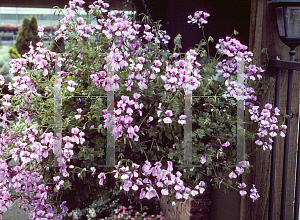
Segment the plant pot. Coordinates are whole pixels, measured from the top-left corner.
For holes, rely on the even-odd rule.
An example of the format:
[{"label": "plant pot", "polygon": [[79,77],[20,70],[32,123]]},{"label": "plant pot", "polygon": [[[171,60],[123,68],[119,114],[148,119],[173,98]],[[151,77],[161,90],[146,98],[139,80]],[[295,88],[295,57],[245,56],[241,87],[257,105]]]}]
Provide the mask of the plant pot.
[{"label": "plant pot", "polygon": [[167,204],[167,200],[166,196],[162,196],[160,202],[160,206],[163,214],[165,218],[165,220],[208,220],[209,218],[209,214],[211,202],[210,194],[211,196],[211,191],[210,189],[206,189],[203,194],[197,194],[199,195],[192,197],[194,198],[189,197],[186,201],[182,202],[177,202],[175,206],[172,206],[172,204]]}]

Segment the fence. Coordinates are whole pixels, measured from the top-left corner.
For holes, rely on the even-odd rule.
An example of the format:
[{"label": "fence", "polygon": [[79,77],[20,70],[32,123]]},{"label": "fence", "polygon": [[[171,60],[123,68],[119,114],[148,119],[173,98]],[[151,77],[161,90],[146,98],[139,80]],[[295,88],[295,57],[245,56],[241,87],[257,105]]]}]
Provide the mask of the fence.
[{"label": "fence", "polygon": [[[293,116],[291,109],[292,100],[293,78],[293,71],[296,70],[300,71],[300,62],[287,61],[275,60],[270,60],[269,67],[271,67],[271,72],[276,73],[275,92],[275,107],[279,107],[280,81],[283,69],[288,69],[287,101],[286,108],[286,114],[290,116],[286,120],[286,125],[289,127],[287,131],[284,144],[283,167],[282,189],[281,194],[281,211],[280,215],[282,220],[286,219],[287,202],[288,186],[288,163],[289,161],[290,135],[291,123],[291,119]],[[274,138],[271,160],[271,172],[270,191],[269,214],[269,219],[272,220],[274,217],[275,184],[276,160],[277,157],[276,153],[277,141],[277,137]],[[296,163],[297,163],[293,172],[296,173],[295,189],[294,198],[294,205],[293,210],[294,216],[294,220],[300,219],[299,216],[299,207],[300,185],[300,154],[299,149],[300,145],[299,124],[298,126],[298,147]]]}]

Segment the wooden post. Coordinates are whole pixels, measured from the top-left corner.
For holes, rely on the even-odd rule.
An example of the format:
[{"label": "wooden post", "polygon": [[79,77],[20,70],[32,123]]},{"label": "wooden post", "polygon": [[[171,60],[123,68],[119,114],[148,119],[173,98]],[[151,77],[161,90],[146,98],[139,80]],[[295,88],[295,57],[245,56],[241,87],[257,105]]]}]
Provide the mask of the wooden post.
[{"label": "wooden post", "polygon": [[[264,48],[268,48],[268,59],[275,59],[277,55],[281,60],[289,60],[289,47],[285,46],[278,37],[276,23],[276,18],[274,10],[271,5],[267,4],[267,0],[251,0],[250,30],[249,37],[249,50],[253,51],[255,61],[258,66],[265,64],[264,61],[267,61],[267,57],[260,52]],[[270,181],[271,157],[271,152],[260,149],[252,154],[250,162],[253,166],[250,174],[243,174],[242,180],[246,183],[249,188],[255,183],[261,197],[254,204],[249,197],[242,197],[241,204],[240,219],[244,220],[261,219],[268,219]],[[292,106],[293,117],[291,119],[291,128],[289,160],[287,204],[286,219],[293,219],[293,206],[295,179],[295,172],[297,145],[299,102],[299,71],[294,71]],[[277,148],[275,188],[275,197],[273,219],[277,220],[281,219],[280,212],[282,181],[283,159],[284,138],[278,136]],[[265,106],[263,104],[270,103],[274,106],[275,88],[275,82],[271,81],[271,77],[275,77],[275,73],[268,69],[264,75],[263,80],[269,85],[269,89],[264,96],[258,97],[258,101],[261,103],[260,110]],[[280,95],[279,106],[281,115],[278,120],[283,120],[286,110],[287,80],[287,71],[283,69],[280,86]],[[255,143],[250,141],[246,141],[246,149],[248,154],[257,148]],[[300,56],[300,50],[297,48],[296,60],[298,61]],[[249,125],[245,128],[250,131],[254,131],[254,127]],[[246,116],[249,121],[249,113]]]}]

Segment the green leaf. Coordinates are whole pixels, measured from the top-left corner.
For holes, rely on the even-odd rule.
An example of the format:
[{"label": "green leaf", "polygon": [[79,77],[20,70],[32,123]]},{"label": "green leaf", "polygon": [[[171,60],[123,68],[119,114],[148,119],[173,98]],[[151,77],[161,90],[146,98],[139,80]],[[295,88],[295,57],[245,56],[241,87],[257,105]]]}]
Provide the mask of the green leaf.
[{"label": "green leaf", "polygon": [[70,189],[71,191],[72,187],[72,183],[68,180],[66,182],[65,180],[63,187],[64,185],[64,189]]},{"label": "green leaf", "polygon": [[266,54],[267,56],[268,52],[268,48],[263,48],[261,51],[262,54]]},{"label": "green leaf", "polygon": [[205,130],[203,129],[197,129],[195,132],[198,136],[201,140],[205,135]]},{"label": "green leaf", "polygon": [[240,34],[239,33],[238,31],[234,30],[233,34],[236,35]]},{"label": "green leaf", "polygon": [[165,134],[166,136],[169,140],[173,140],[173,138],[172,134],[166,132]]},{"label": "green leaf", "polygon": [[212,36],[209,36],[208,38],[208,42],[212,42],[213,44],[214,40],[212,37]]}]

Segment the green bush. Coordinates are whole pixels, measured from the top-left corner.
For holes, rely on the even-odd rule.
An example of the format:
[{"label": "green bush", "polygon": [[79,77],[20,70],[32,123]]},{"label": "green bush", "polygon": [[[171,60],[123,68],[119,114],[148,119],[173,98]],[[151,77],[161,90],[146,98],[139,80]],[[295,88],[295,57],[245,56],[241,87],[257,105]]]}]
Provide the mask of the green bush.
[{"label": "green bush", "polygon": [[11,73],[10,75],[9,71],[10,67],[9,63],[11,60],[10,55],[7,51],[7,47],[3,46],[0,49],[0,74],[4,77],[6,81],[12,82],[11,76],[12,78],[13,74]]},{"label": "green bush", "polygon": [[29,46],[31,41],[33,45],[36,45],[37,41],[38,43],[40,39],[38,36],[37,23],[37,19],[35,15],[33,15],[30,20],[27,16],[24,16],[23,18],[23,22],[21,27],[16,38],[16,42],[15,45],[19,54],[23,55],[25,53],[29,51]]},{"label": "green bush", "polygon": [[19,54],[17,49],[13,46],[9,48],[8,52],[10,56],[11,59],[14,59],[21,58],[21,55]]}]

